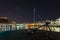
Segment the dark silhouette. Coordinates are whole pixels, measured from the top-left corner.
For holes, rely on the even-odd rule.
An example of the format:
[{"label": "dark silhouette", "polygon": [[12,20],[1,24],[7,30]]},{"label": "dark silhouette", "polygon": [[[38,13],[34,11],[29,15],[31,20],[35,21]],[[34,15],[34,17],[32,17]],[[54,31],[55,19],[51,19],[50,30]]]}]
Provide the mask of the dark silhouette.
[{"label": "dark silhouette", "polygon": [[47,18],[45,21],[45,26],[49,28],[50,32],[51,30],[49,26],[50,23]]}]

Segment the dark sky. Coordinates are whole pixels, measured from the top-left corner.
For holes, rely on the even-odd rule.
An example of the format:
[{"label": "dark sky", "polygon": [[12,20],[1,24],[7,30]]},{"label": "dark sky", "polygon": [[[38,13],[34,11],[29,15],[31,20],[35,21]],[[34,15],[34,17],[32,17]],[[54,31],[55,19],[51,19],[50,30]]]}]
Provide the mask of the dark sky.
[{"label": "dark sky", "polygon": [[[60,15],[60,1],[55,0],[53,1],[49,0],[51,1],[46,0],[42,0],[38,1],[39,0],[33,1],[29,0],[31,1],[28,1],[24,0],[26,1],[14,0],[0,0],[0,16],[6,16],[11,20],[15,20],[21,22],[32,22],[33,20],[33,12],[34,14],[33,10],[35,7],[35,13],[36,15],[35,16],[36,20],[42,20],[40,19],[44,20],[47,18],[50,19],[55,19],[59,17]],[[41,17],[41,18],[38,17],[38,15]]]}]

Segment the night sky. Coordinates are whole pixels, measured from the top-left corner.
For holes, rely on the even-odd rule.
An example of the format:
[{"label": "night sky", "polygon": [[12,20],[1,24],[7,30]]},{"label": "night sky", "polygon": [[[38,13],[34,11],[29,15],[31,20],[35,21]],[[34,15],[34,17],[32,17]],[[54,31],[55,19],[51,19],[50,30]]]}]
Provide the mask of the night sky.
[{"label": "night sky", "polygon": [[[45,19],[56,19],[57,18],[60,17],[60,1],[58,1],[56,0],[56,1],[54,0],[54,1],[52,1],[51,0],[49,1],[49,0],[40,0],[39,2],[38,0],[35,1],[32,1],[30,0],[30,1],[26,1],[26,0],[25,1],[20,1],[20,0],[0,0],[0,16],[5,16],[9,18],[9,20],[14,20],[19,22],[32,22],[33,21],[33,13],[34,13],[33,9],[34,10],[35,7],[35,14],[37,14],[35,16],[36,21],[40,21],[42,19],[42,20],[45,20]],[[40,17],[37,16],[39,15]],[[40,17],[41,17],[41,18]]]}]

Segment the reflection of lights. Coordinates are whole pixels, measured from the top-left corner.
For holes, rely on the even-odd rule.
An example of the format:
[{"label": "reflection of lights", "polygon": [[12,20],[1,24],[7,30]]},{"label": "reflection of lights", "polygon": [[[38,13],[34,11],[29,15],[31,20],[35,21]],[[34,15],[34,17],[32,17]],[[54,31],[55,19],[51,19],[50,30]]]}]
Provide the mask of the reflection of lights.
[{"label": "reflection of lights", "polygon": [[17,30],[19,30],[19,26],[17,26]]},{"label": "reflection of lights", "polygon": [[40,28],[38,29],[41,30],[44,28],[42,27]]},{"label": "reflection of lights", "polygon": [[55,31],[58,32],[60,32],[59,28],[60,29],[59,27],[55,27]]},{"label": "reflection of lights", "polygon": [[60,32],[60,27],[51,27],[52,31],[56,32]]},{"label": "reflection of lights", "polygon": [[25,27],[25,29],[28,29],[28,27]]}]

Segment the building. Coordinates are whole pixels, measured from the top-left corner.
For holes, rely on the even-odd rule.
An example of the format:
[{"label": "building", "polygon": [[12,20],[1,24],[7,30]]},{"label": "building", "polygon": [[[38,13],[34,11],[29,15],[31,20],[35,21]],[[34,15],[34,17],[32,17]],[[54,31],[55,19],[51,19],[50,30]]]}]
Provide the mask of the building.
[{"label": "building", "polygon": [[17,28],[13,29],[14,28],[16,23],[12,22],[9,22],[9,19],[6,17],[0,17],[0,31],[5,31],[16,30],[16,29]]},{"label": "building", "polygon": [[[45,24],[45,22],[42,23],[42,22],[37,21],[37,22],[34,23],[29,23],[29,22],[28,23],[18,23],[14,21],[9,21],[9,19],[7,17],[0,17],[0,30],[2,33],[3,31],[14,31],[14,30],[23,30],[23,29],[35,29],[35,28],[39,28],[39,30],[46,30],[49,31],[48,27],[45,27],[44,24]],[[51,28],[51,30],[56,32],[60,32],[60,27],[57,27],[60,26],[60,17],[54,21],[54,20],[49,20],[50,23],[49,26]],[[40,28],[39,27],[40,27]]]}]

